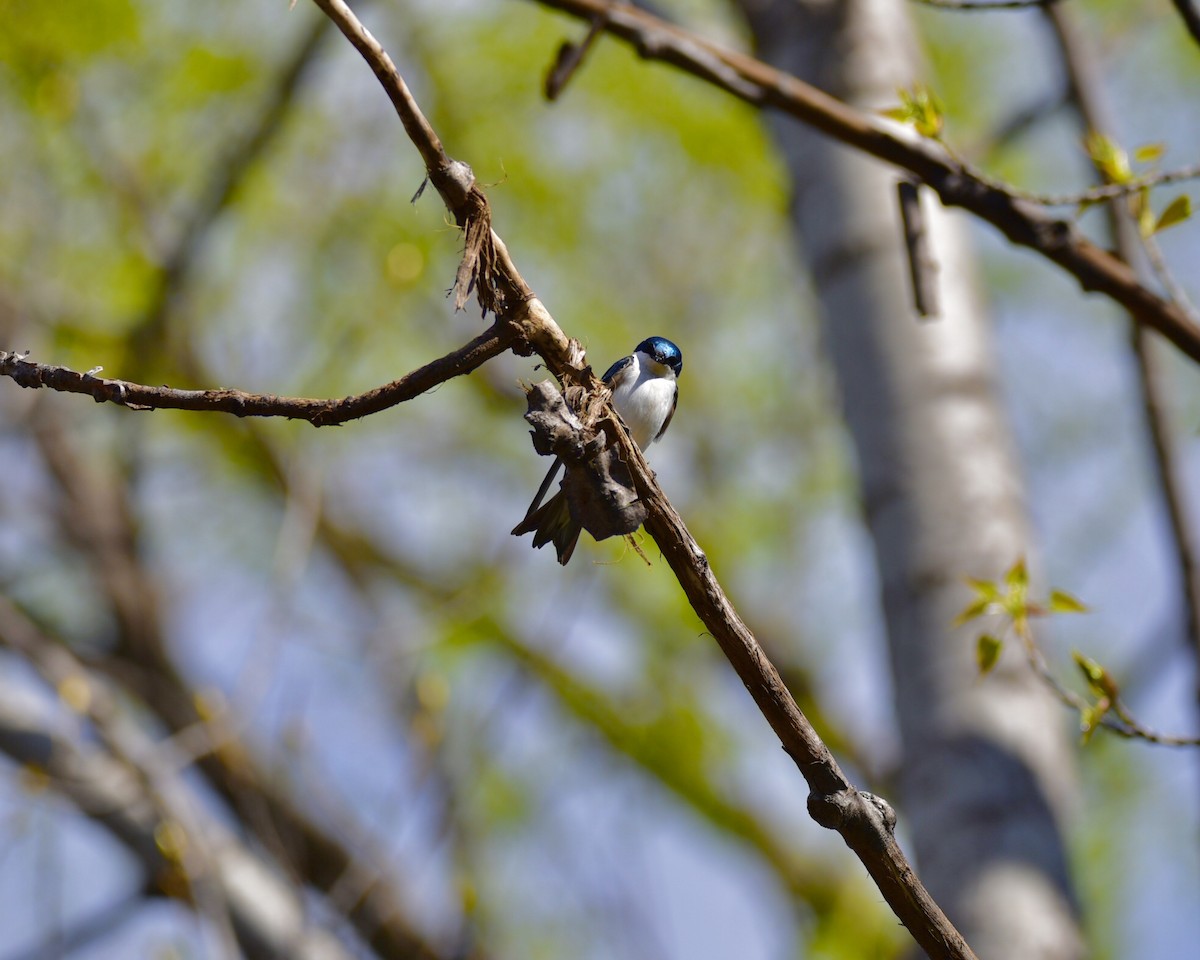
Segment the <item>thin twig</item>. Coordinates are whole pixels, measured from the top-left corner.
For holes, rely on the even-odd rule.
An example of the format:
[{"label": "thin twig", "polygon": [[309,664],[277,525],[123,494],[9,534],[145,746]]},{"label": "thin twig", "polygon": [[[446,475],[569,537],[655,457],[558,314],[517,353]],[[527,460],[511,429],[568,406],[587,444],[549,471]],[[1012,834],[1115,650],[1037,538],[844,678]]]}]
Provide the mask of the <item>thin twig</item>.
[{"label": "thin twig", "polygon": [[557,100],[570,80],[579,69],[598,37],[603,33],[604,23],[608,16],[607,11],[594,18],[583,40],[578,44],[566,41],[560,46],[554,62],[546,76],[544,90],[546,98],[551,101]]},{"label": "thin twig", "polygon": [[[1116,735],[1129,739],[1138,739],[1158,745],[1178,747],[1200,746],[1200,737],[1163,734],[1145,726],[1135,719],[1120,698],[1114,700],[1109,709],[1100,719],[1099,724]],[[1051,669],[1042,651],[1028,629],[1018,629],[1017,633],[1027,660],[1033,670],[1062,703],[1082,715],[1094,705],[1086,698],[1063,684]]]},{"label": "thin twig", "polygon": [[1073,193],[1047,194],[1031,192],[1009,187],[1004,187],[1015,195],[1034,203],[1049,207],[1077,206],[1122,198],[1140,193],[1146,189],[1200,178],[1200,162],[1172,170],[1156,172],[1119,184],[1106,184]]},{"label": "thin twig", "polygon": [[[1180,579],[1183,612],[1189,644],[1200,664],[1200,559],[1194,539],[1178,459],[1167,418],[1167,406],[1161,381],[1163,376],[1153,355],[1153,347],[1143,327],[1134,322],[1130,328],[1131,346],[1137,366],[1137,381],[1143,414],[1151,442],[1152,459],[1162,501],[1167,514],[1171,542]],[[1055,6],[1046,9],[1045,15],[1057,41],[1075,106],[1085,128],[1102,133],[1110,133],[1114,126],[1102,96],[1103,75],[1066,8]],[[1118,255],[1146,280],[1139,258],[1141,234],[1129,208],[1114,204],[1109,206],[1110,223]],[[1186,313],[1192,309],[1185,299],[1178,307]],[[1168,290],[1177,286],[1172,276]],[[1152,258],[1158,254],[1156,248],[1149,253]],[[1171,277],[1163,264],[1163,273]]]},{"label": "thin twig", "polygon": [[331,399],[316,399],[254,394],[234,389],[188,390],[151,386],[99,377],[60,366],[32,362],[24,355],[0,351],[0,374],[27,388],[48,388],[63,392],[91,395],[97,402],[111,402],[137,410],[172,409],[231,413],[239,417],[279,417],[305,420],[316,426],[336,425],[373,414],[417,397],[451,378],[467,374],[511,347],[517,337],[508,325],[498,321],[467,344],[397,380],[357,395]]}]

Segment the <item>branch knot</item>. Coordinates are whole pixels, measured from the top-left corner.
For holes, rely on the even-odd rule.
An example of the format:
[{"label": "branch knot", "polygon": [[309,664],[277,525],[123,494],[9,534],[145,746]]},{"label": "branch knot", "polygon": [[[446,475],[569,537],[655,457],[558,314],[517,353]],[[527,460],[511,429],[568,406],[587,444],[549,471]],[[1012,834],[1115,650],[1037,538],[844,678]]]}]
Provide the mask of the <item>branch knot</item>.
[{"label": "branch knot", "polygon": [[891,805],[884,799],[868,792],[848,788],[829,792],[810,792],[806,803],[810,816],[821,826],[847,835],[852,831],[868,836],[893,835],[897,816]]},{"label": "branch knot", "polygon": [[646,509],[635,492],[628,466],[620,459],[617,448],[611,444],[605,430],[604,405],[608,397],[607,389],[586,390],[578,386],[568,387],[565,394],[558,391],[552,381],[546,380],[527,389],[528,408],[525,418],[533,428],[531,432],[535,449],[539,454],[558,456],[566,467],[561,485],[572,519],[598,540],[634,532],[645,521]]}]

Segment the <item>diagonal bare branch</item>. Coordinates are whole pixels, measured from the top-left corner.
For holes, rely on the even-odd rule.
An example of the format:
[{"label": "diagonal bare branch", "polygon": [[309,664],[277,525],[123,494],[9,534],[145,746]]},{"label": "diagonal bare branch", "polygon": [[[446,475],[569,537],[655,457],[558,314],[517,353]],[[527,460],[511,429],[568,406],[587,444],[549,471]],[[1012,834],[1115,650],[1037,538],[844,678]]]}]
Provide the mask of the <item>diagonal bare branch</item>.
[{"label": "diagonal bare branch", "polygon": [[[974,958],[973,952],[922,885],[895,838],[895,813],[885,801],[855,789],[800,709],[762,649],[730,603],[701,550],[663,494],[635,443],[618,423],[614,430],[638,491],[650,511],[645,526],[658,543],[697,614],[711,632],[809,785],[808,810],[820,825],[837,830],[862,861],[894,912],[932,958]],[[587,366],[581,369],[573,349],[552,317],[520,279],[523,305],[538,304],[538,313],[527,310],[519,317],[524,335],[554,373],[583,384],[590,399],[601,386]],[[314,0],[349,38],[381,79],[396,70],[377,43],[364,43],[367,31],[342,0]],[[516,283],[520,278],[494,230],[490,236],[504,254],[497,256],[505,282]],[[402,79],[389,77],[383,84],[395,104],[397,92],[407,93]],[[430,169],[431,180],[456,216],[454,192],[444,191]],[[430,144],[416,144],[425,157]],[[425,137],[424,129],[417,125],[417,137]],[[603,403],[611,417],[611,404]]]},{"label": "diagonal bare branch", "polygon": [[808,812],[820,825],[837,831],[862,862],[893,911],[931,958],[951,957],[974,958],[975,954],[942,912],[914,872],[894,836],[895,814],[886,800],[856,789],[801,711],[754,636],[728,600],[705,555],[657,483],[642,454],[628,436],[621,435],[621,452],[630,464],[635,486],[647,509],[645,527],[659,547],[693,607],[722,650],[809,785]]},{"label": "diagonal bare branch", "polygon": [[1074,276],[1084,290],[1101,293],[1123,306],[1137,321],[1159,332],[1192,360],[1200,363],[1200,330],[1183,309],[1144,286],[1131,267],[1087,239],[1073,223],[1053,217],[1036,204],[997,183],[984,178],[934,141],[920,138],[886,120],[859,111],[788,74],[747,55],[729,50],[630,5],[612,5],[606,0],[534,0],[588,22],[605,10],[604,30],[632,45],[643,58],[669,63],[756,106],[775,108],[847,145],[914,174],[935,190],[945,205],[961,207],[997,228],[1012,243],[1034,250]]}]

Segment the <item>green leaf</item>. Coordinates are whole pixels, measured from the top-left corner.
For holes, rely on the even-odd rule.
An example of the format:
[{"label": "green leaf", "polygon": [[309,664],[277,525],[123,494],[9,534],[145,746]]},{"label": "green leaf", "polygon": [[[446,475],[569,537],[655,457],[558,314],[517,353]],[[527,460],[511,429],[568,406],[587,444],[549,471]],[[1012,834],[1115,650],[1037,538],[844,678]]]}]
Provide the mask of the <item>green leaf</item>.
[{"label": "green leaf", "polygon": [[944,127],[944,108],[937,96],[930,90],[924,87],[919,87],[914,91],[917,116],[914,121],[914,125],[918,133],[928,138],[935,139],[939,137]]},{"label": "green leaf", "polygon": [[1151,236],[1155,231],[1156,227],[1154,214],[1148,204],[1143,204],[1136,208],[1136,215],[1139,231],[1143,238]]},{"label": "green leaf", "polygon": [[938,97],[928,88],[922,85],[915,85],[911,91],[903,89],[898,90],[900,106],[880,111],[881,115],[913,126],[920,135],[931,139],[938,139],[944,126],[944,108]]},{"label": "green leaf", "polygon": [[1160,159],[1166,151],[1166,147],[1164,143],[1160,142],[1156,142],[1143,145],[1137,148],[1134,153],[1134,159],[1140,163],[1151,163]]},{"label": "green leaf", "polygon": [[1105,668],[1096,661],[1075,650],[1072,653],[1072,658],[1080,670],[1093,693],[1107,701],[1115,700],[1119,692],[1118,687],[1115,681]]},{"label": "green leaf", "polygon": [[993,581],[968,577],[964,580],[970,588],[982,599],[994,602],[1000,600],[1000,590],[996,583]]},{"label": "green leaf", "polygon": [[1013,619],[1015,625],[1022,625],[1017,622],[1022,621],[1029,614],[1028,593],[1028,571],[1024,557],[1020,557],[1006,573],[1004,577],[1004,582],[1009,589],[1003,598],[1003,605],[1005,610]]},{"label": "green leaf", "polygon": [[1093,131],[1085,138],[1085,149],[1095,165],[1109,181],[1119,184],[1130,182],[1134,177],[1127,153],[1116,142],[1106,135]]},{"label": "green leaf", "polygon": [[1028,586],[1028,573],[1025,559],[1023,556],[1018,559],[1006,573],[1003,581],[1011,588],[1024,588]]},{"label": "green leaf", "polygon": [[990,672],[998,660],[1003,648],[1003,642],[993,635],[985,633],[978,636],[976,650],[976,659],[981,675],[985,675]]},{"label": "green leaf", "polygon": [[1186,221],[1192,216],[1192,207],[1190,195],[1184,194],[1177,197],[1162,211],[1153,227],[1153,234]]},{"label": "green leaf", "polygon": [[954,619],[952,625],[956,627],[960,626],[986,613],[992,602],[984,598],[979,598],[971,603],[960,612]]},{"label": "green leaf", "polygon": [[1049,613],[1084,613],[1089,612],[1089,608],[1071,594],[1056,589],[1051,591],[1048,604]]},{"label": "green leaf", "polygon": [[1103,672],[1103,668],[1098,663],[1077,650],[1072,650],[1072,658],[1083,674],[1089,685],[1096,683]]},{"label": "green leaf", "polygon": [[1080,713],[1081,733],[1081,743],[1088,744],[1095,730],[1101,723],[1109,708],[1108,703],[1102,703],[1083,708]]}]

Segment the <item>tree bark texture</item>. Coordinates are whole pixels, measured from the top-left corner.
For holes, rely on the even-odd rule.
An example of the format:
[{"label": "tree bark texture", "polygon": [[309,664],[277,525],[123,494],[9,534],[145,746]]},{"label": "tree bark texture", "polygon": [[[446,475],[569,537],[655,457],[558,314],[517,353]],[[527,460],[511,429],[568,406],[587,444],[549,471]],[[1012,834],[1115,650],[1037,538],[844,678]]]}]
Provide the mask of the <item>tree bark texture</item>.
[{"label": "tree bark texture", "polygon": [[[1014,651],[1005,655],[991,676],[979,678],[970,626],[954,629],[953,618],[969,599],[962,577],[997,577],[1031,546],[1021,478],[994,377],[996,360],[978,291],[967,228],[922,191],[941,317],[924,321],[915,315],[893,170],[790,120],[776,117],[773,129],[794,184],[793,213],[805,263],[819,296],[824,327],[858,461],[862,499],[877,558],[903,749],[900,824],[912,833],[919,870],[930,891],[980,956],[993,960],[1068,960],[1085,952],[1060,829],[1074,790],[1067,718]],[[897,105],[897,88],[910,88],[918,77],[919,53],[903,0],[739,0],[763,58],[855,106],[875,110]]]}]

